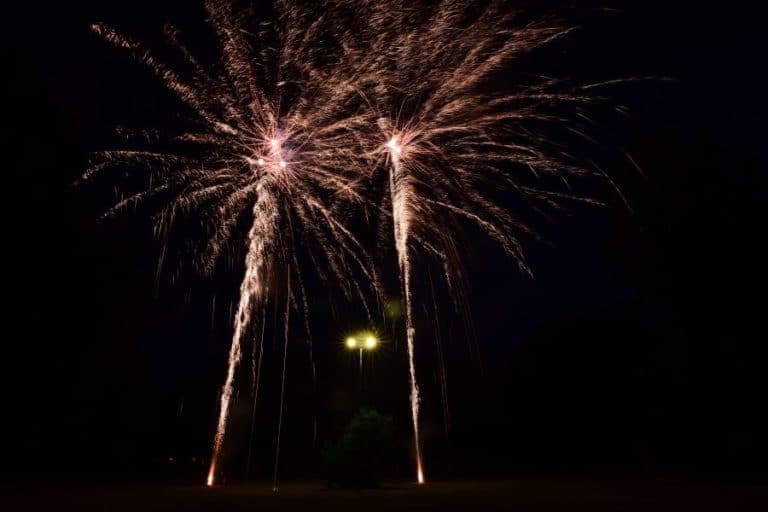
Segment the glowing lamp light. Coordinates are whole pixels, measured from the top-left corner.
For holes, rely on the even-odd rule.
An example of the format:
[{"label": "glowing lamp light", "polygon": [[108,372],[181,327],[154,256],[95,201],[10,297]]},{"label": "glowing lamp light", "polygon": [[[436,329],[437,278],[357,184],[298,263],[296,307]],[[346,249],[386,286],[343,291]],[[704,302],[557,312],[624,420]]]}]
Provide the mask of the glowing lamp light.
[{"label": "glowing lamp light", "polygon": [[378,345],[379,341],[376,335],[368,333],[362,333],[355,336],[351,336],[345,339],[345,344],[348,349],[355,350],[366,351],[375,349]]}]

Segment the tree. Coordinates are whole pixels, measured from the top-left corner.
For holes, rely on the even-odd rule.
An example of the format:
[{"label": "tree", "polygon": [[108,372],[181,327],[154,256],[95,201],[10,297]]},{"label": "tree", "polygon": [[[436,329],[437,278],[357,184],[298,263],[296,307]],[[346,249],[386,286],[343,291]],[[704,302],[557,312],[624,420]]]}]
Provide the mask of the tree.
[{"label": "tree", "polygon": [[326,452],[326,459],[329,470],[329,482],[331,486],[357,489],[378,487],[381,473],[391,458],[393,441],[392,426],[392,419],[381,415],[376,410],[364,408],[357,412],[345,429],[341,439],[334,445],[328,448]]}]

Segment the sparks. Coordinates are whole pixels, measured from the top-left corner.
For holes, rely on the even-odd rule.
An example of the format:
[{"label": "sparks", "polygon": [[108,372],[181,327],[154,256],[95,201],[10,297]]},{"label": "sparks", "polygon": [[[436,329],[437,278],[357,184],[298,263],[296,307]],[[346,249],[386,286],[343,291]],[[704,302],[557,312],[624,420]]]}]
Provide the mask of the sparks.
[{"label": "sparks", "polygon": [[389,149],[391,160],[389,178],[395,243],[400,271],[401,284],[405,305],[406,334],[409,369],[410,399],[417,471],[417,481],[422,484],[423,476],[419,429],[420,396],[415,364],[415,327],[413,316],[411,277],[411,262],[409,249],[413,200],[409,197],[415,192],[411,177],[402,161],[401,154],[401,147],[397,136],[392,136],[385,146]]},{"label": "sparks", "polygon": [[[371,4],[368,19],[387,21],[373,24],[348,44],[362,55],[375,55],[367,65],[375,85],[365,89],[365,96],[376,109],[379,136],[384,135],[383,154],[388,177],[394,240],[399,266],[404,307],[417,482],[425,482],[419,425],[420,397],[415,359],[417,335],[413,309],[414,293],[413,256],[417,251],[436,260],[441,267],[457,308],[467,308],[463,293],[461,253],[453,237],[452,226],[470,223],[497,242],[525,274],[531,273],[523,251],[522,238],[533,235],[525,223],[508,211],[509,204],[530,205],[537,211],[571,200],[586,200],[571,193],[569,180],[600,174],[586,168],[564,148],[570,134],[585,134],[580,118],[583,110],[598,99],[586,93],[589,87],[576,87],[549,77],[525,82],[508,82],[508,89],[496,92],[491,80],[498,70],[569,34],[570,28],[548,18],[519,25],[516,13],[501,1],[476,10],[471,2],[458,1],[423,7],[424,23],[414,22],[410,12]],[[552,183],[563,183],[563,189],[552,188]]]},{"label": "sparks", "polygon": [[[166,30],[168,41],[186,61],[184,73],[171,68],[138,42],[98,23],[92,29],[116,46],[128,51],[157,75],[195,118],[186,131],[161,136],[169,147],[192,146],[196,149],[164,152],[148,144],[146,134],[129,139],[128,149],[98,153],[84,180],[125,173],[144,177],[149,185],[143,190],[128,189],[105,217],[146,204],[156,220],[156,236],[164,243],[163,254],[175,250],[184,255],[197,248],[192,266],[203,274],[211,274],[223,254],[244,252],[243,273],[207,482],[210,487],[221,472],[220,463],[243,345],[250,342],[254,319],[276,292],[267,283],[288,283],[279,296],[301,296],[306,317],[307,305],[296,247],[308,252],[322,279],[338,283],[346,298],[358,297],[370,316],[369,299],[383,294],[372,260],[346,221],[377,215],[391,222],[405,312],[405,327],[417,482],[426,482],[421,450],[414,308],[416,254],[432,258],[440,265],[457,307],[464,307],[461,257],[451,227],[469,223],[498,243],[524,273],[531,273],[523,251],[523,239],[533,234],[524,221],[507,209],[511,203],[537,211],[576,199],[568,181],[588,176],[603,178],[605,174],[588,169],[566,149],[570,137],[586,134],[584,110],[601,98],[593,96],[602,84],[576,86],[548,77],[509,81],[502,91],[492,79],[498,70],[514,67],[522,58],[570,33],[570,28],[551,18],[522,21],[505,2],[492,2],[482,8],[467,0],[418,4],[418,9],[392,9],[388,3],[374,0],[337,0],[320,3],[320,11],[287,0],[276,3],[277,23],[258,23],[228,0],[204,0],[209,22],[221,42],[218,65],[206,68],[183,43],[179,29]],[[174,239],[175,224],[188,217],[204,221],[197,247],[185,236]],[[386,209],[376,194],[388,184]],[[236,229],[247,218],[251,225],[245,234]]]},{"label": "sparks", "polygon": [[[371,296],[379,296],[370,257],[344,221],[350,213],[367,205],[362,188],[374,162],[352,134],[365,131],[370,124],[368,115],[350,113],[348,104],[359,99],[357,89],[348,84],[363,81],[362,69],[350,76],[349,59],[343,55],[337,66],[319,63],[317,49],[301,44],[307,18],[297,9],[284,12],[286,26],[263,34],[265,41],[278,41],[273,61],[260,60],[247,34],[246,19],[235,11],[231,1],[204,1],[213,30],[226,42],[221,48],[222,71],[205,69],[181,41],[179,30],[167,30],[168,41],[188,60],[189,74],[178,74],[136,41],[102,24],[93,25],[93,30],[118,47],[126,50],[153,71],[197,118],[187,131],[167,135],[168,142],[198,146],[195,151],[160,152],[153,148],[137,148],[99,153],[92,168],[85,173],[84,180],[95,180],[118,169],[145,176],[152,185],[146,190],[129,193],[104,215],[108,218],[143,202],[159,205],[156,230],[166,252],[179,248],[172,234],[177,221],[187,216],[207,219],[193,266],[203,274],[210,274],[223,254],[232,246],[245,248],[244,268],[227,367],[220,399],[218,420],[206,484],[213,485],[221,472],[220,463],[244,343],[250,343],[256,311],[264,308],[273,291],[266,284],[278,268],[299,277],[288,281],[286,294],[303,296],[302,269],[294,252],[298,246],[309,252],[322,278],[338,284],[346,297],[355,294],[366,307]],[[302,87],[290,92],[270,77],[290,74],[302,77]],[[234,229],[242,218],[250,218],[251,226],[245,238]],[[326,13],[316,23],[333,23],[333,13]],[[136,146],[153,137],[130,139]],[[163,203],[147,201],[163,194]]]},{"label": "sparks", "polygon": [[402,153],[402,149],[399,144],[397,136],[393,136],[386,144],[387,148],[392,152],[393,157],[398,156]]}]

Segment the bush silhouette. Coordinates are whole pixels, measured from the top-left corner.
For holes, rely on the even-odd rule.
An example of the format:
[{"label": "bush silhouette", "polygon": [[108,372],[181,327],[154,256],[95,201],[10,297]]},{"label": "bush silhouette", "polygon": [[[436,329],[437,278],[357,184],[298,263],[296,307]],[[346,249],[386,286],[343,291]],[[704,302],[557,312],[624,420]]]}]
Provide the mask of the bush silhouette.
[{"label": "bush silhouette", "polygon": [[326,451],[326,459],[330,472],[329,484],[333,487],[338,487],[358,489],[378,487],[382,470],[391,459],[393,439],[391,418],[383,416],[373,409],[361,409],[355,415],[345,429],[340,440]]}]

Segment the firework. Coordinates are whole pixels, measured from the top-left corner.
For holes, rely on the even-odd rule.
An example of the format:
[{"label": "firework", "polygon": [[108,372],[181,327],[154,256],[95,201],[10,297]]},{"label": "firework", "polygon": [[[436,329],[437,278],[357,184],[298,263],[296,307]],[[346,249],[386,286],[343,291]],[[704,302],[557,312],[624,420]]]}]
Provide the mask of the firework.
[{"label": "firework", "polygon": [[415,329],[413,321],[413,315],[411,285],[411,262],[408,248],[412,213],[412,202],[407,199],[412,190],[412,184],[410,178],[401,161],[402,149],[398,135],[393,135],[386,144],[390,157],[390,167],[389,178],[391,197],[394,235],[405,305],[406,338],[409,367],[410,398],[415,446],[417,473],[417,480],[419,484],[424,484],[424,476],[422,467],[419,428],[419,403],[420,399],[415,367]]},{"label": "firework", "polygon": [[[155,205],[156,232],[162,241],[168,241],[179,218],[196,218],[204,225],[205,245],[194,258],[197,269],[210,274],[230,243],[239,239],[236,227],[242,219],[250,218],[245,266],[225,381],[222,389],[216,434],[207,482],[211,486],[215,481],[243,344],[253,326],[253,315],[270,295],[270,278],[280,263],[300,276],[299,260],[294,256],[299,244],[303,245],[322,277],[333,276],[348,297],[354,294],[367,301],[363,286],[353,276],[355,267],[372,284],[376,282],[364,251],[353,234],[345,227],[344,218],[365,200],[360,194],[361,180],[371,169],[370,157],[358,148],[358,126],[369,126],[367,112],[356,113],[356,105],[360,105],[352,74],[340,72],[336,66],[318,63],[326,58],[321,47],[312,45],[307,33],[318,32],[328,23],[323,16],[308,22],[306,11],[286,7],[272,23],[262,25],[255,38],[246,40],[243,13],[235,13],[228,2],[209,1],[205,4],[220,45],[220,69],[205,69],[180,40],[180,31],[170,28],[165,32],[172,45],[186,59],[187,76],[172,70],[136,41],[100,24],[92,29],[117,46],[128,50],[149,68],[189,107],[195,117],[188,131],[175,134],[166,142],[179,148],[166,151],[136,149],[102,152],[84,177],[90,181],[116,170],[144,173],[150,186],[120,199],[104,216],[112,216],[132,206]],[[305,312],[307,303],[302,283],[299,288]],[[288,297],[292,297],[291,280],[286,278]]]},{"label": "firework", "polygon": [[[190,130],[170,138],[176,149],[167,151],[132,149],[102,153],[86,176],[89,180],[117,168],[146,173],[150,186],[120,199],[108,215],[142,204],[158,205],[156,234],[166,242],[178,218],[199,218],[208,236],[194,262],[206,274],[231,244],[243,242],[237,227],[241,219],[248,218],[245,265],[208,481],[213,485],[226,431],[228,413],[243,344],[253,326],[253,312],[263,308],[279,261],[285,269],[289,306],[296,285],[306,317],[307,304],[296,252],[298,244],[308,251],[321,277],[334,276],[348,298],[355,293],[367,308],[366,289],[381,294],[374,267],[345,220],[373,213],[392,222],[404,304],[411,405],[418,482],[424,481],[419,422],[420,399],[415,360],[416,332],[413,311],[413,264],[419,254],[437,259],[457,305],[463,302],[462,262],[453,237],[455,229],[468,222],[489,236],[529,274],[521,239],[534,235],[522,218],[508,210],[510,203],[538,211],[578,197],[569,189],[569,180],[595,174],[567,151],[568,136],[583,136],[582,123],[589,121],[584,107],[597,102],[596,84],[577,87],[556,79],[531,76],[518,80],[493,80],[536,50],[563,38],[571,29],[554,18],[527,19],[503,1],[381,2],[372,0],[276,1],[272,17],[257,21],[249,10],[236,11],[228,1],[204,3],[220,47],[220,59],[213,70],[201,64],[181,41],[181,32],[169,26],[165,35],[185,62],[184,73],[162,63],[138,43],[99,24],[93,29],[118,46],[128,49],[158,75],[196,116]],[[383,178],[388,181],[388,202],[371,195]]]},{"label": "firework", "polygon": [[372,56],[358,61],[362,75],[372,78],[364,87],[365,96],[378,116],[378,133],[371,133],[385,158],[391,198],[391,216],[404,300],[411,403],[418,483],[424,481],[419,430],[419,392],[415,363],[416,330],[413,317],[412,260],[416,251],[435,257],[444,269],[444,274],[457,304],[462,301],[462,266],[453,236],[454,228],[468,221],[500,244],[526,274],[531,272],[524,256],[521,238],[534,235],[525,222],[508,211],[507,204],[526,205],[537,211],[546,206],[557,207],[562,200],[584,199],[569,190],[569,179],[594,174],[567,151],[563,132],[583,136],[581,125],[588,120],[584,107],[602,99],[594,94],[595,85],[579,87],[551,78],[530,77],[520,82],[505,81],[502,90],[492,81],[503,71],[509,72],[521,59],[567,35],[572,29],[555,19],[526,19],[504,2],[415,2],[394,10],[390,4],[371,2],[345,4],[356,13],[344,39],[355,54]]}]

